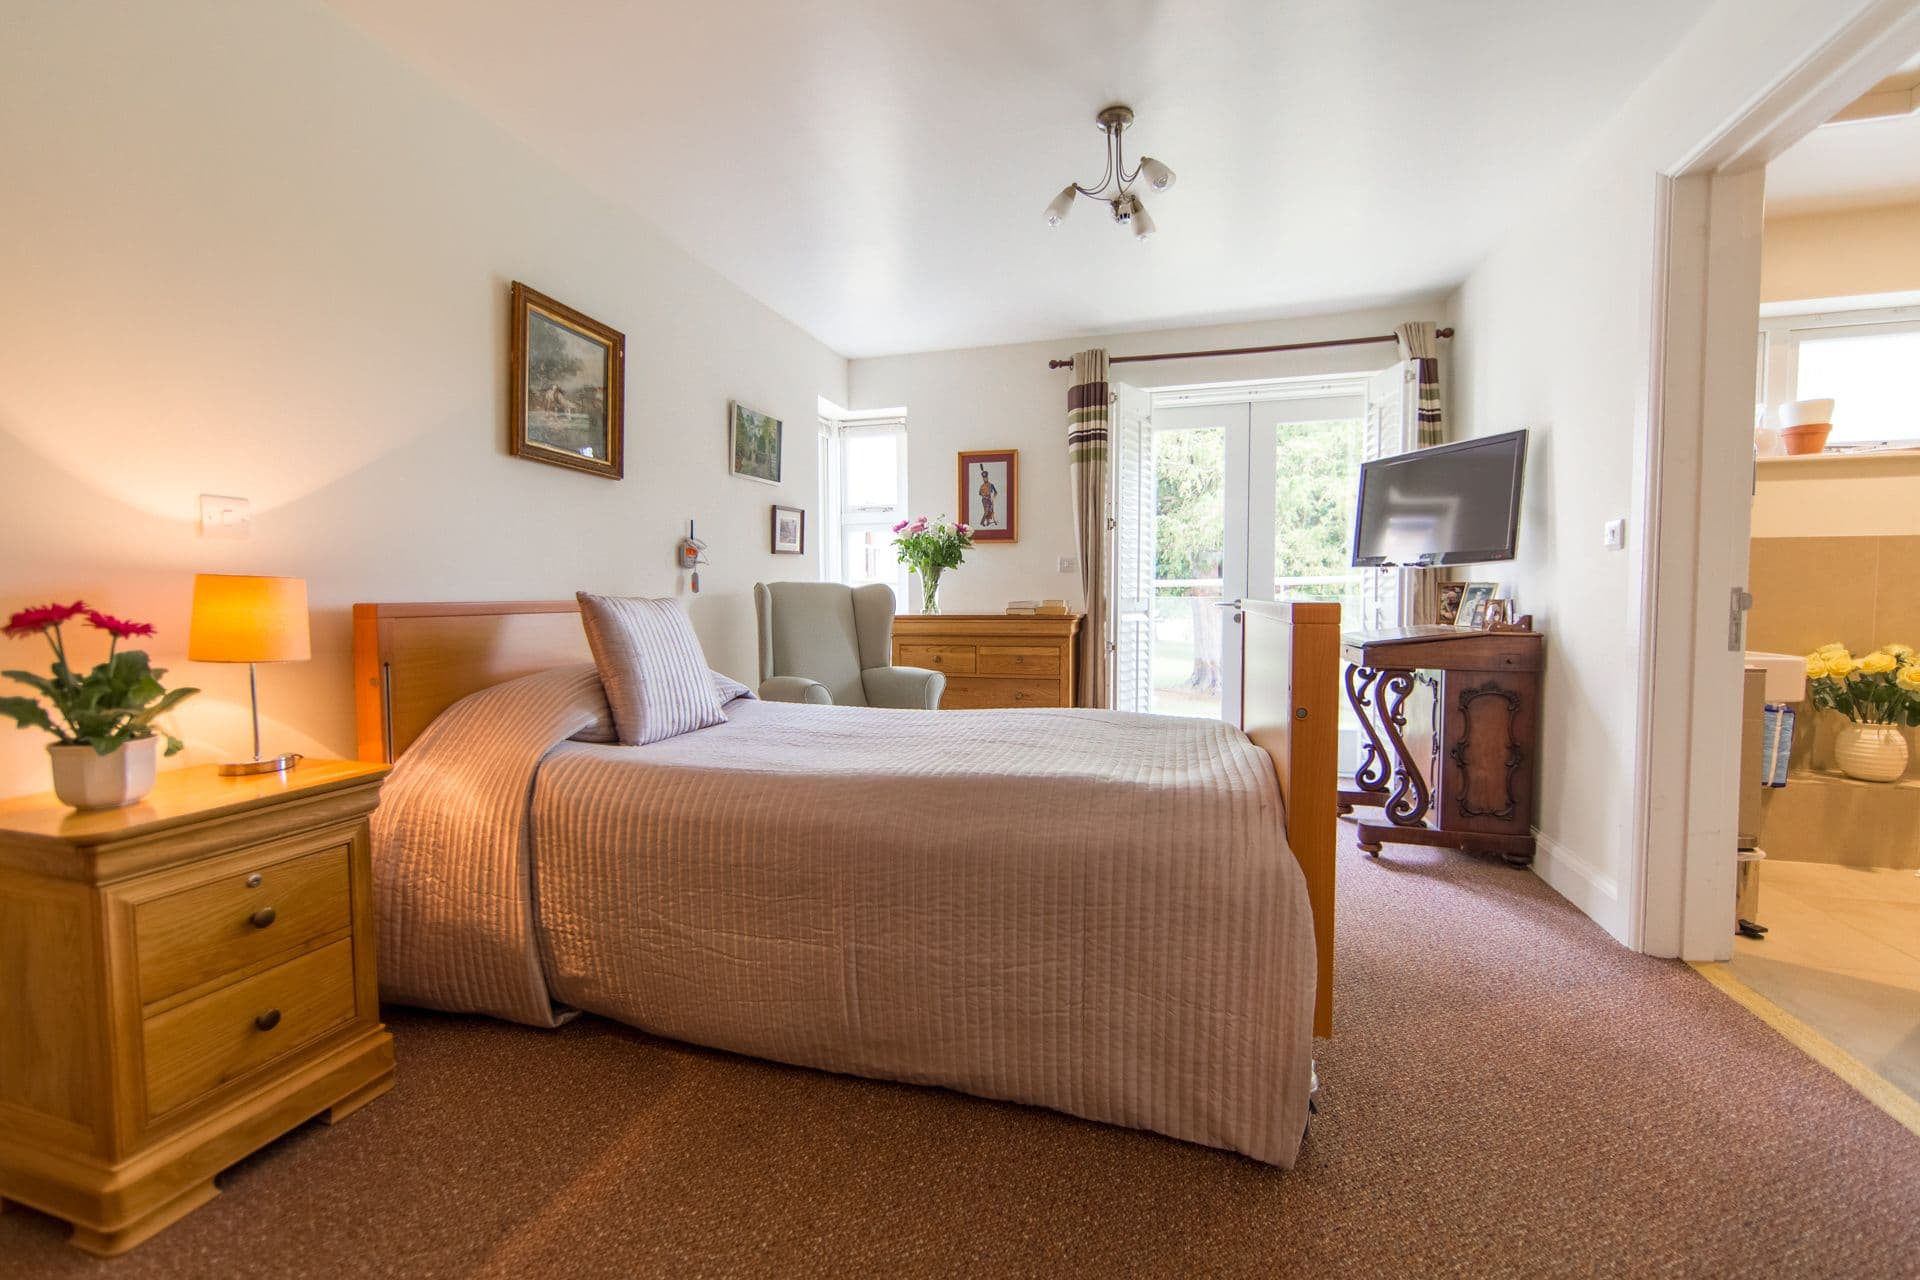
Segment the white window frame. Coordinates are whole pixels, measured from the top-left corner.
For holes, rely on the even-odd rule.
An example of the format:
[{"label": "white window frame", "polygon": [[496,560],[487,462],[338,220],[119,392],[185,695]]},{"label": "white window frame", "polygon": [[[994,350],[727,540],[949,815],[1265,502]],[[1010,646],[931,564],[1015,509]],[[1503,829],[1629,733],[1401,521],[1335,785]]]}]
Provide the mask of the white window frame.
[{"label": "white window frame", "polygon": [[[1798,399],[1799,343],[1805,337],[1831,337],[1920,331],[1920,306],[1900,306],[1807,312],[1795,314],[1764,315],[1760,325],[1759,402],[1764,410]],[[1867,442],[1836,442],[1828,446],[1828,453],[1867,453],[1920,448],[1920,436]],[[1852,331],[1843,336],[1838,330]]]},{"label": "white window frame", "polygon": [[[893,409],[820,415],[821,537],[820,575],[822,581],[851,582],[844,556],[847,533],[869,529],[891,536],[893,526],[906,518],[909,508],[908,483],[908,437],[905,410]],[[860,433],[886,433],[897,437],[897,503],[885,506],[851,506],[846,501],[844,441]],[[894,565],[892,579],[886,579],[902,608],[907,600],[908,571],[905,565]]]}]

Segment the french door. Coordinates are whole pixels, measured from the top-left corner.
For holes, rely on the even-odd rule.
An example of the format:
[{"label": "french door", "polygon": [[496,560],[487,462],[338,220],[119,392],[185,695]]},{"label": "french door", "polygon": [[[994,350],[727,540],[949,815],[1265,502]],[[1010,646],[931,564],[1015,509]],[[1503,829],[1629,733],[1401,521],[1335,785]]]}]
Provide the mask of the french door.
[{"label": "french door", "polygon": [[1237,601],[1309,598],[1340,600],[1357,613],[1360,576],[1349,565],[1352,507],[1363,440],[1364,381],[1301,384],[1149,394],[1120,385],[1114,405],[1115,473],[1115,705],[1120,709],[1237,720],[1242,679]]}]

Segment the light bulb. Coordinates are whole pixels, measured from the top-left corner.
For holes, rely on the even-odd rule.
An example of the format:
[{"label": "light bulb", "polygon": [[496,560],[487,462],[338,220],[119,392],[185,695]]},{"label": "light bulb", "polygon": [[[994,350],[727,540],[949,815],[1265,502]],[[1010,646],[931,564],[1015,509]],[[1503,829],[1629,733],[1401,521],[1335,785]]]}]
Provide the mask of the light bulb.
[{"label": "light bulb", "polygon": [[1077,195],[1077,187],[1069,183],[1053,200],[1046,208],[1044,216],[1048,226],[1059,226],[1071,211]]},{"label": "light bulb", "polygon": [[1143,202],[1136,197],[1132,198],[1131,223],[1133,233],[1137,239],[1143,241],[1154,234],[1157,229]]},{"label": "light bulb", "polygon": [[1157,192],[1169,191],[1176,179],[1176,175],[1168,166],[1154,158],[1142,156],[1139,162],[1139,172],[1147,181],[1150,187]]}]

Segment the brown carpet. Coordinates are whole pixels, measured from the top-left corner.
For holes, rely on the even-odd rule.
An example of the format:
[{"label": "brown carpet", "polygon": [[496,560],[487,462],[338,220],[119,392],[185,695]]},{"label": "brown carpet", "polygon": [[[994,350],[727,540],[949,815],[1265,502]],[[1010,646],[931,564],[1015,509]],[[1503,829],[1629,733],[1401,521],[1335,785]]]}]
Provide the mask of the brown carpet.
[{"label": "brown carpet", "polygon": [[1321,1046],[1322,1112],[1296,1171],[1031,1109],[772,1065],[667,1043],[594,1019],[549,1033],[480,1020],[391,1011],[402,1067],[398,1089],[336,1129],[307,1125],[223,1177],[223,1196],[124,1259],[102,1264],[67,1249],[60,1224],[24,1210],[0,1217],[0,1274],[141,1276],[1098,1275],[1731,1275],[1745,1273],[1848,1277],[1920,1275],[1920,1142],[1683,966],[1628,954],[1530,875],[1440,850],[1401,849],[1374,863],[1348,851],[1341,862],[1338,1038]]}]

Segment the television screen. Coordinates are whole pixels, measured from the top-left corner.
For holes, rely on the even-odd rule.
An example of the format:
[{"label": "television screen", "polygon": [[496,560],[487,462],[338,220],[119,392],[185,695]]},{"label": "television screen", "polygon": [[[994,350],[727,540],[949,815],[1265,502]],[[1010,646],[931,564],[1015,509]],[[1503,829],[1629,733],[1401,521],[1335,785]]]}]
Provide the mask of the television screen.
[{"label": "television screen", "polygon": [[1357,566],[1434,566],[1506,560],[1514,556],[1527,434],[1524,430],[1401,454],[1362,464],[1352,562]]}]

